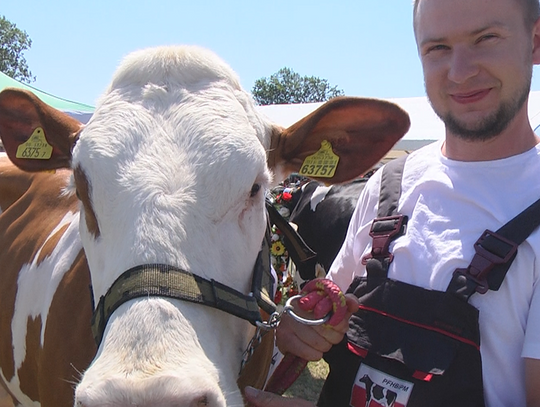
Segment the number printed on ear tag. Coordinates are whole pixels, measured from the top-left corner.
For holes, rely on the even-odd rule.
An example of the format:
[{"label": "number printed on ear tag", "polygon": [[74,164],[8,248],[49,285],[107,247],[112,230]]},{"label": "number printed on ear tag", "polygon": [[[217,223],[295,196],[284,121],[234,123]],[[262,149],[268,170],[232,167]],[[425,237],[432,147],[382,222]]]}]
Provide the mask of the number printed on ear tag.
[{"label": "number printed on ear tag", "polygon": [[337,165],[339,161],[339,157],[334,153],[330,142],[324,140],[321,144],[321,148],[314,154],[307,156],[303,163],[299,173],[301,175],[309,177],[330,178],[334,176]]},{"label": "number printed on ear tag", "polygon": [[29,139],[24,143],[18,146],[16,154],[16,158],[25,159],[50,159],[52,155],[53,148],[47,141],[43,130],[41,127],[37,127],[33,132]]}]

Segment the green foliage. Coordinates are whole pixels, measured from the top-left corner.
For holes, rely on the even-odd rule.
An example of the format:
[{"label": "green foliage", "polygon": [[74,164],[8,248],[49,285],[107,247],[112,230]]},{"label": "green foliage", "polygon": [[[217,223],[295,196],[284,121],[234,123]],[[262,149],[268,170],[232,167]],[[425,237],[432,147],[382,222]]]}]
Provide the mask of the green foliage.
[{"label": "green foliage", "polygon": [[33,77],[27,65],[23,52],[31,47],[32,42],[27,33],[19,29],[12,23],[3,16],[0,16],[0,71],[15,79],[28,83],[35,81],[35,77]]},{"label": "green foliage", "polygon": [[256,102],[260,105],[283,104],[305,103],[316,102],[324,102],[334,97],[344,95],[343,91],[329,85],[328,80],[310,76],[303,77],[286,67],[281,69],[276,73],[267,78],[263,78],[256,80],[252,90],[252,94]]}]

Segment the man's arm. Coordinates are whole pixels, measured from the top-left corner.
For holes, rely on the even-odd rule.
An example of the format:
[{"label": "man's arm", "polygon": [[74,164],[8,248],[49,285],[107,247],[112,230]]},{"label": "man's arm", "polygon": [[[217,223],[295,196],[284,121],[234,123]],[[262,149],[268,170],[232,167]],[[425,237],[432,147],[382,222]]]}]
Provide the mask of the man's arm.
[{"label": "man's arm", "polygon": [[527,407],[540,407],[540,359],[524,358],[525,362],[525,375],[527,398]]}]

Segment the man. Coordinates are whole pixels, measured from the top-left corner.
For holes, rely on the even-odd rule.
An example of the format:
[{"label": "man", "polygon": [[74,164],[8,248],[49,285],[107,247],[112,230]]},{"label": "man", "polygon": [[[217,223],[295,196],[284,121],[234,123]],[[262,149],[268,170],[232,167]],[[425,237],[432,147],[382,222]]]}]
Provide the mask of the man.
[{"label": "man", "polygon": [[[395,257],[388,270],[387,277],[430,290],[445,291],[456,268],[467,267],[474,255],[473,245],[485,229],[496,230],[540,197],[540,140],[534,133],[528,120],[527,105],[533,65],[540,63],[540,25],[538,0],[414,0],[414,30],[424,73],[426,92],[434,110],[445,123],[446,133],[444,142],[428,146],[411,154],[405,165],[398,211],[409,216],[406,234],[395,240],[390,249]],[[469,303],[479,309],[481,367],[484,399],[487,406],[540,406],[540,232],[536,229],[521,246],[499,290],[471,296]],[[346,240],[328,276],[345,291],[355,277],[367,273],[361,258],[371,252],[371,239],[368,234],[372,220],[376,218],[381,174],[380,170],[369,182],[361,197],[350,225]],[[278,344],[282,350],[312,360],[317,359],[334,344],[340,342],[343,328],[332,329],[298,327],[286,317],[278,331]],[[246,396],[253,406],[309,406],[306,401],[286,399],[249,389]],[[354,301],[350,300],[350,309],[354,308]]]}]

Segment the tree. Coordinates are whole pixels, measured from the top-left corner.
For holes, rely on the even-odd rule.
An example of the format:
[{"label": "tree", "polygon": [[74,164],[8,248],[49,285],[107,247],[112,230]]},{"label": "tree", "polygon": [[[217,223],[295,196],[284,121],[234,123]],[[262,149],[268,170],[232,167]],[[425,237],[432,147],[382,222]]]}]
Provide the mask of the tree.
[{"label": "tree", "polygon": [[344,95],[343,91],[329,85],[328,80],[310,76],[306,76],[302,77],[297,73],[286,67],[281,69],[276,73],[267,78],[263,78],[256,80],[252,90],[252,94],[255,100],[259,105],[282,104],[306,103],[313,102],[322,102],[334,97]]},{"label": "tree", "polygon": [[23,52],[31,47],[32,42],[27,33],[19,29],[12,23],[3,16],[0,16],[0,71],[15,79],[28,83],[35,81],[35,77],[33,77],[27,65]]}]

